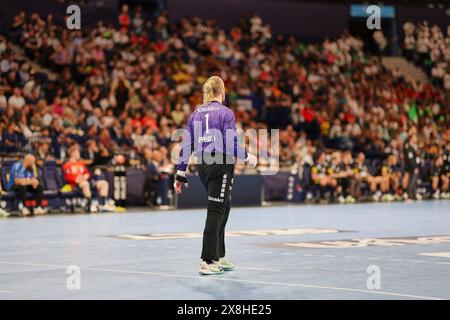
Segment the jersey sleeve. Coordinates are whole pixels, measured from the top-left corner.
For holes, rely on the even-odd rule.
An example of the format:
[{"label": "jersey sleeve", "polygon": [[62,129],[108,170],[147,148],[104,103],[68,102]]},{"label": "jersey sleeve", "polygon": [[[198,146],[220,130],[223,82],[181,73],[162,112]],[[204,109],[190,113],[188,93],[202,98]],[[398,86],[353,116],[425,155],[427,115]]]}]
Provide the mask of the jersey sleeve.
[{"label": "jersey sleeve", "polygon": [[225,114],[223,127],[223,131],[222,133],[224,138],[226,154],[230,155],[231,153],[235,157],[241,160],[246,160],[248,155],[246,150],[238,143],[238,136],[236,126],[236,120],[233,112],[231,110]]},{"label": "jersey sleeve", "polygon": [[181,150],[180,150],[178,163],[176,167],[178,171],[182,171],[182,172],[186,171],[189,159],[193,151],[194,140],[192,122],[192,113],[188,119],[187,124],[187,125],[184,131]]}]

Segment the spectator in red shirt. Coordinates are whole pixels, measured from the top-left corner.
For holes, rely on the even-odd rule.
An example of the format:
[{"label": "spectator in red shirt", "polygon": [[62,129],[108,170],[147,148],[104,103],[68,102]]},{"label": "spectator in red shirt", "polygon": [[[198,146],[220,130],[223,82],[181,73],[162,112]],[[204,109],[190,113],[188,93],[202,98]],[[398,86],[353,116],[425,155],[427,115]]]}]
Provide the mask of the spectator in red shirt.
[{"label": "spectator in red shirt", "polygon": [[106,204],[107,199],[109,192],[109,186],[106,180],[100,179],[97,180],[93,183],[97,191],[99,199],[100,207],[97,206],[92,203],[91,180],[91,175],[84,162],[80,157],[80,151],[78,146],[75,145],[69,148],[69,159],[63,166],[63,171],[66,182],[72,186],[80,188],[83,195],[88,201],[87,207],[90,212],[97,212],[99,209],[107,211],[113,211],[111,206]]}]

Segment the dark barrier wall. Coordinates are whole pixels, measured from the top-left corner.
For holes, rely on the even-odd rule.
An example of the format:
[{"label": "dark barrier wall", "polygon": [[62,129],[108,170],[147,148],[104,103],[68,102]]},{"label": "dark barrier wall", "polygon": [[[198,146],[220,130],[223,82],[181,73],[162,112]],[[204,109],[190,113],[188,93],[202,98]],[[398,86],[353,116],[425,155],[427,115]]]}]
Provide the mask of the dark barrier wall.
[{"label": "dark barrier wall", "polygon": [[331,36],[336,36],[346,29],[349,15],[349,9],[347,5],[305,3],[278,1],[244,0],[213,0],[209,1],[201,0],[166,0],[171,21],[175,21],[184,16],[198,16],[204,18],[212,18],[218,21],[218,23],[226,28],[236,25],[243,14],[250,13],[255,13],[262,17],[263,21],[270,24],[274,33],[293,34],[302,36],[304,40],[320,40],[324,35]]},{"label": "dark barrier wall", "polygon": [[287,193],[287,186],[288,178],[290,174],[287,172],[280,172],[275,175],[270,175],[264,176],[265,196],[265,201],[285,201]]},{"label": "dark barrier wall", "polygon": [[[264,198],[264,184],[263,177],[258,175],[239,175],[234,177],[233,189],[231,197],[233,206],[260,206]],[[189,188],[183,190],[181,195],[177,196],[176,203],[177,201],[177,208],[181,209],[192,208],[207,208],[207,194],[198,176],[188,176]]]},{"label": "dark barrier wall", "polygon": [[[67,7],[71,4],[76,4],[80,1],[64,1],[67,3],[62,3],[58,0],[0,0],[0,27],[4,30],[12,22],[15,15],[22,11],[29,13],[36,12],[42,16],[40,17],[45,17],[49,14],[53,15],[55,23],[63,24],[65,20],[66,12]],[[98,20],[102,20],[106,23],[116,23],[119,11],[119,0],[88,0],[85,5],[80,5],[81,13],[81,27],[94,25]]]},{"label": "dark barrier wall", "polygon": [[[261,205],[263,201],[291,201],[296,199],[287,199],[289,173],[281,172],[271,176],[249,175],[235,175],[232,194],[232,201],[234,206],[257,206]],[[145,183],[145,174],[143,170],[134,168],[129,168],[126,173],[127,181],[126,188],[127,202],[127,206],[131,207],[136,206],[148,206],[144,197]],[[178,208],[206,208],[206,193],[198,177],[199,176],[189,176],[189,188],[183,188],[183,193],[176,199],[178,202]],[[171,177],[168,175],[163,175],[161,180],[157,184],[153,184],[153,188],[160,200],[160,204],[165,205],[172,205]],[[17,199],[14,194],[5,194],[0,196],[0,207],[6,207],[10,210],[17,210]],[[109,167],[106,171],[104,168],[104,176],[110,186],[110,196],[113,196],[114,184],[114,169]],[[65,198],[60,196],[45,198],[49,200],[49,205],[54,208],[58,208],[65,203]],[[5,172],[9,172],[8,168]]]}]

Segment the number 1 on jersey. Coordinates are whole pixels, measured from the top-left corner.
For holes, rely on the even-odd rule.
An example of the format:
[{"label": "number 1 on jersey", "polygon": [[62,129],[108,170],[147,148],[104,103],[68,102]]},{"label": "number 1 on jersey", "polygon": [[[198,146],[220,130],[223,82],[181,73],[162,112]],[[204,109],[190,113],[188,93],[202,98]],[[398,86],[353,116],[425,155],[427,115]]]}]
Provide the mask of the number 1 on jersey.
[{"label": "number 1 on jersey", "polygon": [[209,115],[208,113],[206,114],[205,115],[206,120],[205,121],[206,125],[206,129],[205,133],[209,133]]}]

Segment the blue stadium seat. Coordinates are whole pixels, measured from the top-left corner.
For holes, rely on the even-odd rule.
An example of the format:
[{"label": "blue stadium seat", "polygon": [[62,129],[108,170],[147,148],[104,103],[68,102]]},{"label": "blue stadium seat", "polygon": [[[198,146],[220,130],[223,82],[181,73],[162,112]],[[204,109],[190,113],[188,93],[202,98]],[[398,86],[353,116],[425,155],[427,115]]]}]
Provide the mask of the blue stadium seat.
[{"label": "blue stadium seat", "polygon": [[0,200],[6,202],[6,208],[9,210],[15,210],[17,207],[17,198],[15,192],[11,191],[6,191],[6,187],[9,179],[9,175],[11,167],[14,162],[15,161],[4,161],[1,165],[1,180],[2,188],[5,192],[0,196]]},{"label": "blue stadium seat", "polygon": [[47,161],[41,171],[41,181],[43,182],[44,192],[44,198],[48,200],[48,208],[59,208],[63,205],[62,200],[59,196],[59,191],[56,173],[59,169],[54,162],[47,163]]}]

